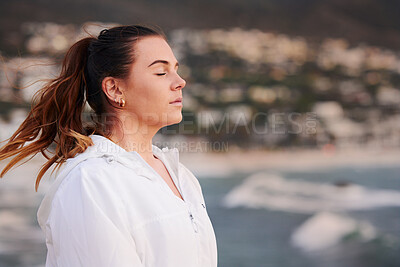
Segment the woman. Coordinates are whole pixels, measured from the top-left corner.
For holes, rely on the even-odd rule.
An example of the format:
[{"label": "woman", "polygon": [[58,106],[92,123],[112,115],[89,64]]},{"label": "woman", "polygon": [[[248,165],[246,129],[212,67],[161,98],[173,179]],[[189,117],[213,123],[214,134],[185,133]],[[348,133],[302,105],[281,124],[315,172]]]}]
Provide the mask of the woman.
[{"label": "woman", "polygon": [[[36,181],[36,190],[43,175],[55,162],[58,167],[65,163],[64,167],[45,196],[38,210],[38,221],[46,237],[47,252],[46,266],[50,267],[117,267],[132,266],[187,267],[217,267],[217,247],[213,227],[207,213],[201,188],[197,179],[179,160],[178,149],[160,148],[152,145],[152,138],[160,128],[182,121],[182,90],[186,83],[177,73],[178,63],[163,33],[144,26],[134,25],[115,27],[101,31],[97,38],[87,37],[75,43],[65,55],[60,76],[49,83],[37,95],[35,104],[27,118],[0,151],[0,160],[16,155],[2,171],[1,177],[14,165],[24,158],[41,152],[48,160],[41,170]],[[94,112],[92,125],[84,125],[82,118],[86,101]],[[54,156],[49,156],[46,152],[51,144],[55,144]]]}]

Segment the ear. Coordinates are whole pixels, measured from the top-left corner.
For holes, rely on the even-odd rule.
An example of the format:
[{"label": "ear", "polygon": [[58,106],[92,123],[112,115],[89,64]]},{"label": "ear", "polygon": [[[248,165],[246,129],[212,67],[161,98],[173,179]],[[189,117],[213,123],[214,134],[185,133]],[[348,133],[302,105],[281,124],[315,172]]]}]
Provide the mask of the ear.
[{"label": "ear", "polygon": [[123,94],[123,92],[122,88],[120,88],[119,84],[119,80],[112,77],[105,77],[102,82],[102,89],[108,98],[112,101],[114,101],[114,99],[118,99],[122,98]]}]

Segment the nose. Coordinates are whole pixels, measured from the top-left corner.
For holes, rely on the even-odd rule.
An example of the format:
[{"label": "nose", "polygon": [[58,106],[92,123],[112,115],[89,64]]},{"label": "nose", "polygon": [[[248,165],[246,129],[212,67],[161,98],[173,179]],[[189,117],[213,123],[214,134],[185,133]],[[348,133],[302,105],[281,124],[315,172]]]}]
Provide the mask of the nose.
[{"label": "nose", "polygon": [[181,89],[185,87],[186,83],[186,81],[181,77],[179,77],[181,76],[177,74],[177,80],[174,86],[174,89]]}]

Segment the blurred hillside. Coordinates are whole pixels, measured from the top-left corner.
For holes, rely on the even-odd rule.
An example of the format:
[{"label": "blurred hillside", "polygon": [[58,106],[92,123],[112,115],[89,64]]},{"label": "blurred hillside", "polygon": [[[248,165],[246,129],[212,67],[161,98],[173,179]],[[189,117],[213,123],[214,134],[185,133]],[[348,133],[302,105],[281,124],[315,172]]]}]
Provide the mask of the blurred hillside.
[{"label": "blurred hillside", "polygon": [[225,145],[247,149],[295,147],[320,148],[328,151],[343,147],[362,148],[400,148],[400,33],[399,2],[388,0],[317,1],[313,0],[231,1],[149,1],[75,1],[21,0],[0,2],[0,54],[4,56],[0,66],[4,71],[0,72],[0,140],[8,139],[25,117],[33,95],[44,83],[38,82],[19,90],[40,78],[53,78],[59,73],[60,60],[70,45],[85,35],[84,29],[96,34],[104,27],[111,27],[117,24],[146,23],[158,25],[165,31],[180,64],[179,72],[188,82],[184,95],[183,123],[164,128],[160,140],[178,144],[198,144],[202,142],[213,151],[223,151]]},{"label": "blurred hillside", "polygon": [[345,38],[352,44],[365,42],[371,45],[381,46],[397,50],[400,46],[400,1],[392,0],[272,0],[265,1],[259,0],[240,1],[236,0],[205,0],[201,1],[191,0],[184,1],[178,0],[167,1],[153,0],[140,1],[118,0],[111,1],[103,0],[63,0],[59,1],[41,0],[1,0],[0,5],[0,50],[7,55],[16,55],[24,52],[23,37],[20,32],[22,23],[34,21],[38,22],[49,21],[61,24],[81,24],[87,21],[117,22],[122,24],[139,23],[150,23],[158,25],[167,31],[185,26],[189,28],[200,29],[240,27],[246,29],[253,28],[271,32],[276,32],[305,37],[309,40],[317,41],[327,37],[336,38]]},{"label": "blurred hillside", "polygon": [[[325,38],[320,42],[308,42],[304,37],[296,37],[253,29],[249,30],[235,27],[230,29],[213,29],[201,30],[189,28],[174,29],[168,32],[168,39],[180,63],[179,72],[188,83],[184,91],[183,122],[162,129],[161,141],[179,144],[197,144],[204,143],[205,147],[220,151],[225,149],[224,145],[228,143],[230,147],[253,148],[311,147],[331,150],[337,147],[400,148],[400,55],[398,51],[365,44],[350,45],[346,39]],[[40,78],[52,78],[59,72],[59,59],[71,45],[85,34],[84,29],[96,34],[103,28],[113,24],[89,22],[81,25],[30,22],[23,24],[21,32],[24,36],[25,56],[7,57],[1,66],[5,71],[0,73],[0,115],[5,119],[0,121],[0,139],[5,139],[12,134],[25,117],[23,106],[30,103],[33,95],[41,86],[42,82],[36,83],[22,90],[18,89]]]}]

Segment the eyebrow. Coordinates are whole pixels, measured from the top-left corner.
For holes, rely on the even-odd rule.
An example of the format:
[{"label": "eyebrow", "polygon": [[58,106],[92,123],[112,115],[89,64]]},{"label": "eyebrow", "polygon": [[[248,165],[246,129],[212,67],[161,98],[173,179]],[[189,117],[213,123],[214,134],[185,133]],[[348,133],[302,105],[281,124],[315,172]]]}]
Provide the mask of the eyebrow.
[{"label": "eyebrow", "polygon": [[[155,60],[155,61],[151,63],[148,67],[149,67],[155,64],[160,63],[167,65],[171,64],[166,60]],[[180,63],[176,62],[175,67],[179,66],[179,64]]]}]

